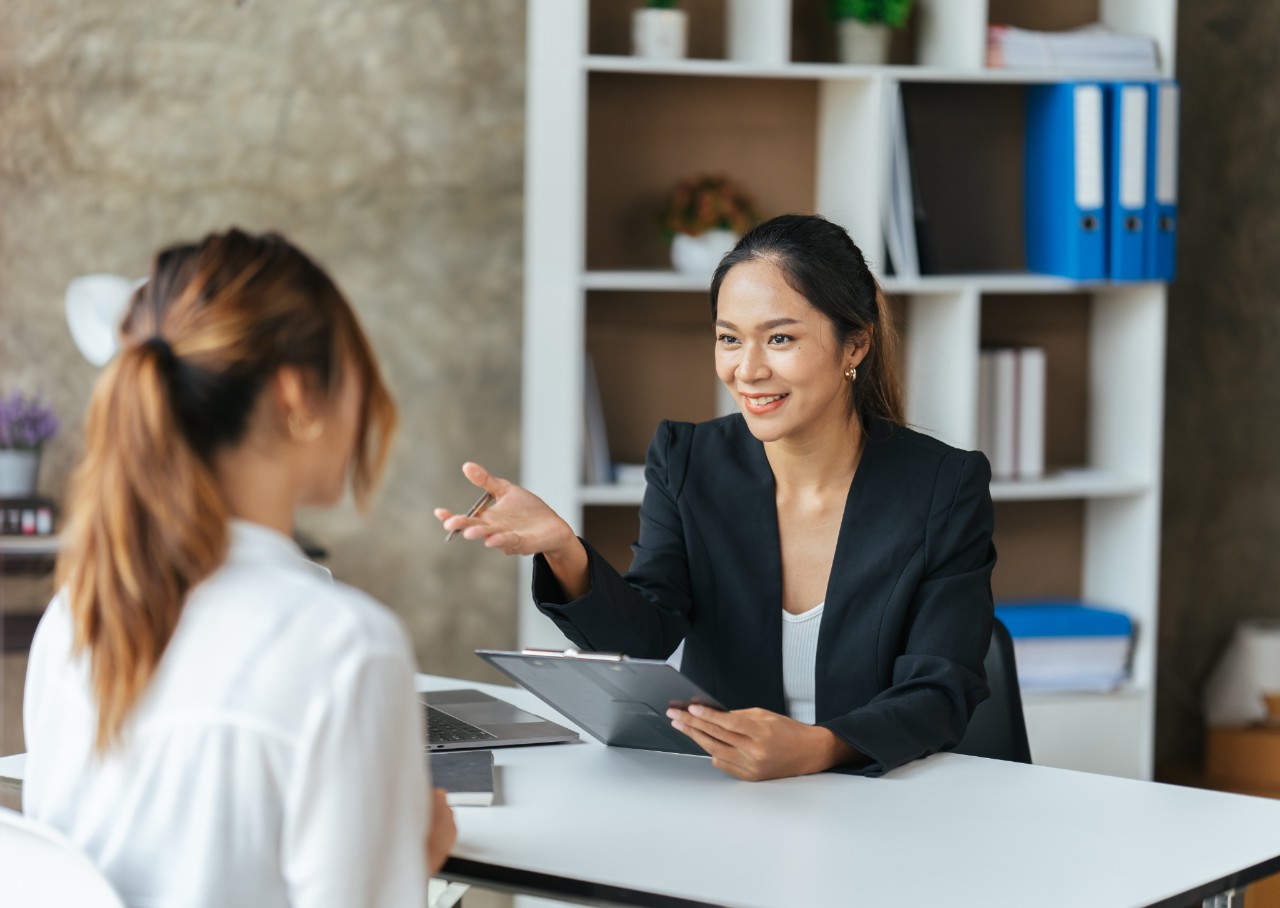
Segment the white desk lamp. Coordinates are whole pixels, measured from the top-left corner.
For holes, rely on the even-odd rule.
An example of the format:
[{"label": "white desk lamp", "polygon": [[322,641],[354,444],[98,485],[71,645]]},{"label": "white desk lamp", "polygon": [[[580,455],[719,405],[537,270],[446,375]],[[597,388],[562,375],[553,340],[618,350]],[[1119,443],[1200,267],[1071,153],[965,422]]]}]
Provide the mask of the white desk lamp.
[{"label": "white desk lamp", "polygon": [[103,273],[76,277],[69,282],[65,296],[66,316],[71,335],[81,354],[92,364],[100,367],[106,364],[119,349],[119,326],[132,292],[146,279],[131,280],[121,276]]}]

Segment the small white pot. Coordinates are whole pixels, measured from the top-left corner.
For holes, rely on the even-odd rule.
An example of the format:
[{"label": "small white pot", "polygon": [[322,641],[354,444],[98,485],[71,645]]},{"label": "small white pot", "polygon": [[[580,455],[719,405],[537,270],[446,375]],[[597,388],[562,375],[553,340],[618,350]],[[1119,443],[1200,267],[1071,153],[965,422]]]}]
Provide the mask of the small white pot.
[{"label": "small white pot", "polygon": [[641,8],[633,11],[633,55],[661,59],[681,59],[687,56],[687,12],[679,9]]},{"label": "small white pot", "polygon": [[848,64],[881,65],[888,63],[891,36],[891,30],[885,24],[868,24],[856,19],[840,19],[837,24],[840,56],[840,62]]},{"label": "small white pot", "polygon": [[0,449],[0,498],[25,498],[35,495],[40,459],[39,451],[26,449]]},{"label": "small white pot", "polygon": [[738,239],[737,235],[727,230],[712,230],[696,236],[685,234],[678,234],[673,238],[671,248],[671,259],[673,267],[682,273],[712,276],[722,257],[733,248]]}]

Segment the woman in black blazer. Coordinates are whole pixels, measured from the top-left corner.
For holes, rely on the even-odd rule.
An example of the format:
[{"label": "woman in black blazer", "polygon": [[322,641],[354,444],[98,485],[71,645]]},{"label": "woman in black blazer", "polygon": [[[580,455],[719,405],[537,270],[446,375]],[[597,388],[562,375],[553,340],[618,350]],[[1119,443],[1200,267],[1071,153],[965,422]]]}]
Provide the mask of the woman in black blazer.
[{"label": "woman in black blazer", "polygon": [[627,575],[619,574],[538,497],[469,463],[463,469],[468,478],[494,495],[497,503],[473,519],[437,509],[444,526],[506,552],[535,555],[533,593],[540,608],[582,649],[666,659],[684,639],[682,670],[730,710],[671,710],[672,723],[711,754],[716,765],[740,778],[763,779],[828,770],[876,774],[959,743],[975,706],[988,695],[982,664],[990,641],[993,608],[990,579],[995,560],[989,466],[983,454],[962,451],[904,427],[892,332],[885,300],[861,253],[843,229],[817,216],[785,215],[753,228],[721,262],[711,286],[717,370],[742,412],[698,425],[663,421],[649,447],[638,543]]}]

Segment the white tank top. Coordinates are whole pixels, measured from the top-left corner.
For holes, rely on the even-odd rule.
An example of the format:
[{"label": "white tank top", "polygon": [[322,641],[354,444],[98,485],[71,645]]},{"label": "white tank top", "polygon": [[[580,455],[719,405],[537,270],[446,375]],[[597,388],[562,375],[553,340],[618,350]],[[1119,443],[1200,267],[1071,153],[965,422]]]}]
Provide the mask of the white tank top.
[{"label": "white tank top", "polygon": [[797,721],[809,724],[815,723],[816,653],[822,614],[825,603],[820,604],[800,614],[792,614],[783,609],[782,640],[783,683],[788,715]]}]

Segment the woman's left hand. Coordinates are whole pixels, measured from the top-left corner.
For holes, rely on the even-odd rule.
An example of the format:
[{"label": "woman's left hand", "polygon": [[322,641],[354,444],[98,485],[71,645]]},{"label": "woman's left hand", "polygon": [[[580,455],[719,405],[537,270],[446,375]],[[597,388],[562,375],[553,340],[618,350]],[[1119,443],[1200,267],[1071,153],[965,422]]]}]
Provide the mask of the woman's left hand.
[{"label": "woman's left hand", "polygon": [[801,723],[783,715],[759,708],[731,711],[723,711],[692,704],[688,710],[673,708],[666,711],[674,727],[687,735],[710,755],[714,766],[740,779],[758,781],[816,773],[857,758],[857,752],[827,729]]}]

